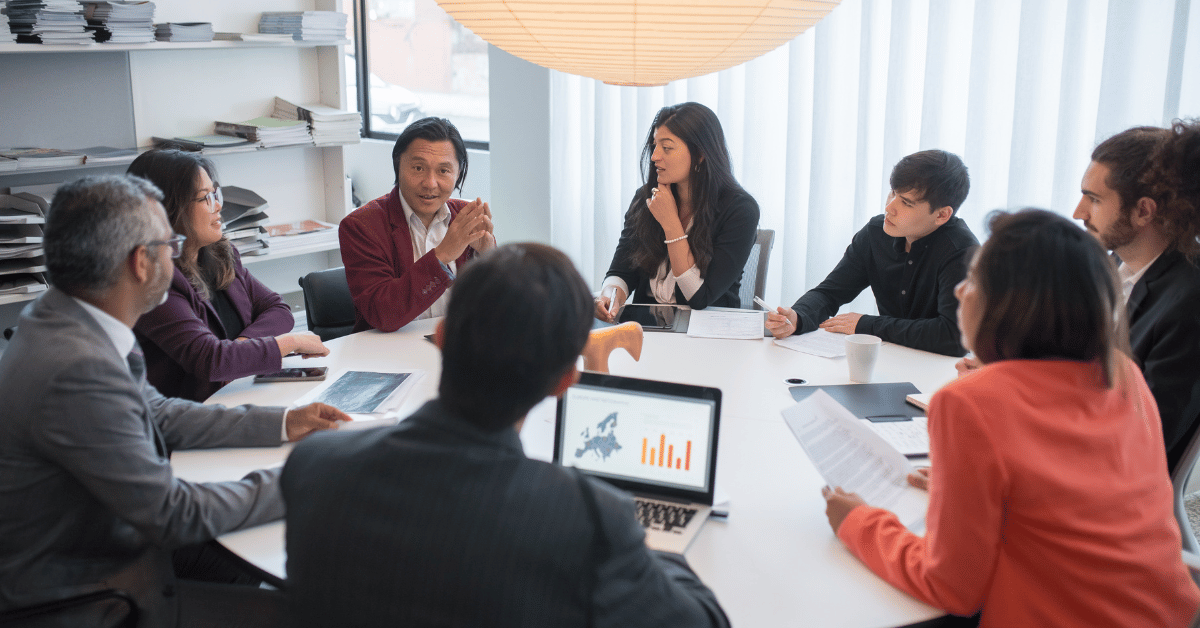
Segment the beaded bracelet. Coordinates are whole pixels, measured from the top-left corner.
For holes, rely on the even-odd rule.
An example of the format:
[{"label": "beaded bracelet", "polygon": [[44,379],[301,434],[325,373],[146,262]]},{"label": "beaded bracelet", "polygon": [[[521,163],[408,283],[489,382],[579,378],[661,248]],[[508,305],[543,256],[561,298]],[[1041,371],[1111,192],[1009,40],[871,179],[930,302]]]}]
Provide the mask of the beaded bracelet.
[{"label": "beaded bracelet", "polygon": [[675,239],[664,240],[664,244],[670,244],[685,240],[689,237],[685,234]]}]

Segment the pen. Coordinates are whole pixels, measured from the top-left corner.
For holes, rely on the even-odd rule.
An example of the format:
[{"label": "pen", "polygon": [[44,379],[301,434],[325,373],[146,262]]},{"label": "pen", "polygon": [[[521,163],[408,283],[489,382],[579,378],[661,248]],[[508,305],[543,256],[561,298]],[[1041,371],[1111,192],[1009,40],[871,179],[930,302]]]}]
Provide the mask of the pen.
[{"label": "pen", "polygon": [[756,295],[753,299],[754,302],[769,312],[774,312],[776,308],[773,308],[767,304],[764,300],[757,296]]},{"label": "pen", "polygon": [[610,301],[608,308],[608,313],[610,317],[615,315],[616,306],[615,299],[616,286],[609,286],[613,289],[608,294]]}]

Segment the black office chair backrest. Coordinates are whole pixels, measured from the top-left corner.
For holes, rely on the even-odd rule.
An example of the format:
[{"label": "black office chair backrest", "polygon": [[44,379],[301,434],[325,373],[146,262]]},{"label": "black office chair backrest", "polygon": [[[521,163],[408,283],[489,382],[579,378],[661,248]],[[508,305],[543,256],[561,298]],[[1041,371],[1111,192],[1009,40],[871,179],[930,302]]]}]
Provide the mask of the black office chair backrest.
[{"label": "black office chair backrest", "polygon": [[762,298],[765,292],[765,286],[770,255],[773,243],[774,231],[767,229],[758,229],[756,241],[752,248],[743,271],[739,293],[740,308],[745,309],[759,309],[753,301],[754,296]]},{"label": "black office chair backrest", "polygon": [[344,267],[310,273],[300,278],[299,283],[303,291],[308,329],[318,335],[323,342],[352,333],[355,322],[355,311],[347,281]]},{"label": "black office chair backrest", "polygon": [[1200,554],[1200,548],[1188,517],[1184,501],[1188,484],[1198,460],[1200,460],[1200,429],[1191,433],[1189,445],[1171,473],[1174,495],[1174,507],[1182,538],[1182,549],[1195,554]]}]

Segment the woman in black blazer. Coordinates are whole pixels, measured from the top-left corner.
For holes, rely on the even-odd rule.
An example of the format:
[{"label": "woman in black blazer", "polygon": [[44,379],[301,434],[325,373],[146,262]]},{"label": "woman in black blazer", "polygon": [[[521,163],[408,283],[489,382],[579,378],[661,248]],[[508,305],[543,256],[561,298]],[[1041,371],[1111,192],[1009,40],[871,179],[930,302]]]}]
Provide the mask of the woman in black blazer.
[{"label": "woman in black blazer", "polygon": [[642,152],[641,163],[645,182],[635,194],[626,215],[621,237],[595,306],[596,318],[614,323],[616,313],[632,292],[634,303],[672,303],[702,309],[710,305],[738,307],[741,274],[756,238],[759,213],[757,202],[738,184],[732,173],[729,156],[720,122],[712,111],[702,104],[690,102],[662,108],[656,115]]}]

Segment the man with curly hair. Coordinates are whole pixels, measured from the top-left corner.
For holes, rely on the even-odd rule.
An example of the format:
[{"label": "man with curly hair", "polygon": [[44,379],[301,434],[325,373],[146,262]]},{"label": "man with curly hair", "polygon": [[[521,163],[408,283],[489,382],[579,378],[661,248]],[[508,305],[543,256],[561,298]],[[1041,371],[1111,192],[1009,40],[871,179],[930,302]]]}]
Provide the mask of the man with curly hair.
[{"label": "man with curly hair", "polygon": [[1135,127],[1112,136],[1097,146],[1081,183],[1082,197],[1073,215],[1120,260],[1118,272],[1126,302],[1132,351],[1159,406],[1169,469],[1173,472],[1197,427],[1200,414],[1200,269],[1196,264],[1200,232],[1200,120],[1176,121],[1170,129]]}]

